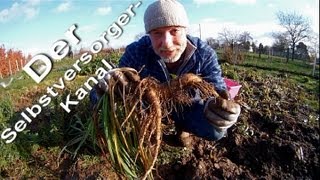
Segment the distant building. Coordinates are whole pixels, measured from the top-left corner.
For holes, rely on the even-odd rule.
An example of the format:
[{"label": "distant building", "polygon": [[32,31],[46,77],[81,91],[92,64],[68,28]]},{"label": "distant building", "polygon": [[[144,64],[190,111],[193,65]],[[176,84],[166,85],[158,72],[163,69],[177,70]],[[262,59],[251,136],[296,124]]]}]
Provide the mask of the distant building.
[{"label": "distant building", "polygon": [[249,52],[253,52],[253,49],[251,44],[249,47]]}]

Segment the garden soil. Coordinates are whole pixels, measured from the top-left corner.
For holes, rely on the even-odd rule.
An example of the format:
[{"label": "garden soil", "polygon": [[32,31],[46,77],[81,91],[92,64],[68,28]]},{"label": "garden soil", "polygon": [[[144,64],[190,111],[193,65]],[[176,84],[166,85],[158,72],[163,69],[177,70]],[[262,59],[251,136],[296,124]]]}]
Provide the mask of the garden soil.
[{"label": "garden soil", "polygon": [[[173,179],[320,179],[319,156],[320,152],[319,133],[319,110],[316,111],[303,103],[302,98],[311,98],[306,94],[302,93],[303,88],[295,85],[286,80],[287,75],[280,75],[277,77],[273,77],[262,79],[258,79],[252,75],[247,75],[241,89],[239,96],[235,99],[242,107],[242,112],[237,123],[233,127],[229,129],[226,137],[217,142],[210,142],[193,136],[192,144],[189,148],[179,147],[179,143],[164,137],[157,165],[155,167],[154,175],[155,179],[164,179],[168,180]],[[163,129],[165,134],[175,134],[174,129],[170,123],[165,123]],[[121,178],[107,171],[104,173],[112,178]],[[97,169],[93,169],[88,171],[98,171],[105,168],[101,167]],[[87,172],[79,169],[80,174]]]},{"label": "garden soil", "polygon": [[[181,147],[163,138],[157,164],[154,168],[153,174],[155,179],[280,179],[320,179],[319,156],[320,152],[319,133],[319,111],[304,104],[302,98],[311,98],[308,93],[304,93],[303,87],[298,86],[287,81],[286,75],[261,79],[247,73],[243,73],[242,87],[239,96],[235,99],[242,107],[242,111],[237,123],[229,129],[226,137],[216,142],[211,142],[193,136],[192,144],[189,148]],[[107,157],[102,157],[94,163],[90,164],[82,158],[72,159],[68,153],[64,153],[58,160],[56,156],[45,151],[43,147],[39,147],[32,155],[35,159],[28,164],[32,168],[45,168],[50,175],[35,175],[35,178],[72,179],[123,179],[113,171]],[[164,133],[175,134],[171,123],[163,124]],[[1,177],[10,177],[15,174],[19,177],[19,172],[14,172],[14,167],[12,171],[1,171]],[[45,161],[40,157],[46,157]]]}]

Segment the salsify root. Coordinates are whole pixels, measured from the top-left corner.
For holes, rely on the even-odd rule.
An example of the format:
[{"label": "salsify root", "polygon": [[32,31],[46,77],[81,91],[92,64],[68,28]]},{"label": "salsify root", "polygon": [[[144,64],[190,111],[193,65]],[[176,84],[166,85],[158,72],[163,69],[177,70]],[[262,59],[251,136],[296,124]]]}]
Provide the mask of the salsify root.
[{"label": "salsify root", "polygon": [[[133,139],[137,141],[130,144],[134,146],[124,152],[130,155],[136,165],[131,166],[127,165],[118,165],[135,168],[137,169],[132,171],[139,171],[141,179],[152,178],[152,171],[157,159],[161,145],[162,135],[161,124],[162,118],[168,115],[178,105],[191,105],[196,90],[200,93],[200,97],[205,100],[210,97],[219,97],[212,84],[208,83],[198,76],[193,74],[185,74],[166,83],[159,83],[156,79],[149,77],[140,80],[140,77],[130,68],[124,68],[120,71],[125,74],[129,83],[122,87],[122,93],[117,93],[109,92],[109,95],[122,97],[111,98],[116,102],[112,102],[117,106],[114,111],[118,110],[125,109],[121,116],[114,112],[110,114],[116,116],[119,125],[118,133],[129,140],[123,139],[124,142],[120,142],[117,144],[128,144],[128,141]],[[101,149],[110,153],[110,148],[106,147],[106,142],[111,143],[106,134],[102,140],[101,131],[97,131],[97,135],[100,140]],[[111,79],[110,89],[117,89],[117,82]],[[126,129],[129,132],[123,132],[125,128],[123,127],[130,127]],[[103,132],[109,132],[108,127],[103,127],[108,129]],[[143,167],[136,167],[139,163]],[[126,152],[134,152],[134,154],[130,154]],[[95,127],[98,128],[97,122]],[[135,137],[131,137],[133,133]],[[131,149],[137,149],[134,151]]]}]

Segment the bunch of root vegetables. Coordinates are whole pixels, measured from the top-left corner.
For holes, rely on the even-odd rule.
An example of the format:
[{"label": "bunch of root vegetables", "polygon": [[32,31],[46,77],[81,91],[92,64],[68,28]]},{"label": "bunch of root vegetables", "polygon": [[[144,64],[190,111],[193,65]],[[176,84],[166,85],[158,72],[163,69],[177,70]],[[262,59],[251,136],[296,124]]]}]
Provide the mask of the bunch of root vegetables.
[{"label": "bunch of root vegetables", "polygon": [[165,83],[160,83],[155,79],[151,77],[140,79],[138,72],[130,68],[119,68],[120,75],[125,75],[127,82],[121,82],[121,78],[111,78],[108,83],[109,87],[107,92],[103,95],[95,109],[94,116],[95,132],[99,146],[104,154],[110,157],[112,164],[116,171],[120,174],[129,178],[153,179],[152,171],[156,162],[160,148],[162,137],[161,123],[163,118],[170,116],[170,112],[174,111],[177,106],[182,106],[191,105],[195,90],[200,91],[200,97],[204,100],[210,97],[217,97],[219,96],[212,85],[208,83],[198,76],[193,74],[185,74]]}]

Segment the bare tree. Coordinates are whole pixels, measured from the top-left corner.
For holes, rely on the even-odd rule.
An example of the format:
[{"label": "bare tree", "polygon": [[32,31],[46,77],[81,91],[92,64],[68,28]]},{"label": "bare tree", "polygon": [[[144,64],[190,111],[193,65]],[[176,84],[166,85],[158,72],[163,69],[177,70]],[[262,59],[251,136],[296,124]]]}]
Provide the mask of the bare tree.
[{"label": "bare tree", "polygon": [[238,40],[240,44],[241,48],[242,48],[247,51],[249,51],[250,47],[250,43],[254,40],[253,39],[249,32],[245,31],[243,32],[239,35],[239,39]]},{"label": "bare tree", "polygon": [[206,39],[207,44],[214,49],[218,49],[220,45],[219,46],[219,41],[218,40],[211,37],[210,37]]},{"label": "bare tree", "polygon": [[259,54],[259,59],[261,59],[261,53],[263,52],[263,48],[264,48],[262,43],[260,43],[258,48]]},{"label": "bare tree", "polygon": [[256,52],[258,48],[257,46],[258,42],[256,41],[251,43],[252,51],[252,52],[256,53]]},{"label": "bare tree", "polygon": [[276,51],[278,56],[286,57],[286,60],[288,63],[289,59],[289,41],[289,34],[286,32],[276,32],[271,34],[274,39],[274,44],[273,42],[272,48]]},{"label": "bare tree", "polygon": [[240,33],[230,30],[226,28],[224,28],[222,32],[218,33],[219,37],[218,38],[225,44],[230,46],[231,44],[231,47],[234,43],[238,42],[240,35]]},{"label": "bare tree", "polygon": [[287,39],[288,35],[287,32],[283,33],[281,32],[277,32],[279,33],[273,33],[272,36],[274,38],[274,42],[272,46],[276,51],[279,51],[284,52],[289,45],[289,40]]},{"label": "bare tree", "polygon": [[281,11],[277,13],[277,17],[280,25],[285,28],[288,35],[289,42],[291,46],[292,52],[292,59],[293,61],[295,51],[295,47],[297,43],[306,38],[308,38],[309,34],[311,31],[310,21],[306,18],[301,15],[294,12],[292,13],[286,13]]},{"label": "bare tree", "polygon": [[245,31],[243,32],[239,35],[239,38],[240,42],[244,42],[243,43],[248,41],[252,41],[253,39],[251,35],[250,36],[250,32]]},{"label": "bare tree", "polygon": [[217,38],[224,44],[224,48],[223,59],[224,59],[228,62],[233,64],[237,64],[242,63],[244,59],[244,55],[241,51],[242,49],[240,45],[240,33],[235,31],[229,30],[231,29],[224,28],[222,32],[218,33],[219,37]]}]

